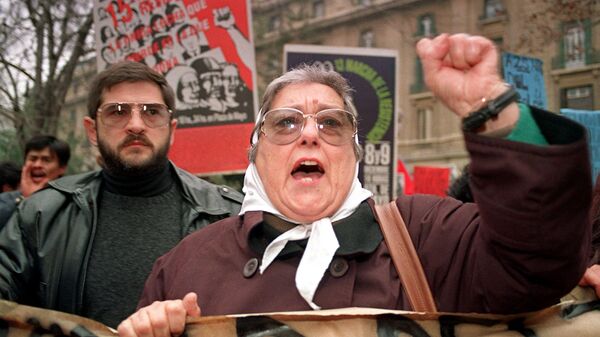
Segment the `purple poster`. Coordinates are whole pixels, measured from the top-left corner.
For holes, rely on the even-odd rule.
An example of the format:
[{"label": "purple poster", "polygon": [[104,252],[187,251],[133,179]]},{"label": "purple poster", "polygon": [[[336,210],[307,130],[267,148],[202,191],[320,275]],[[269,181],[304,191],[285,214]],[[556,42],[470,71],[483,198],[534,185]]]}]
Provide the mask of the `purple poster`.
[{"label": "purple poster", "polygon": [[384,49],[332,47],[305,45],[286,45],[284,49],[284,68],[290,69],[303,63],[320,65],[326,69],[337,71],[347,79],[354,90],[354,102],[358,111],[359,123],[359,141],[364,150],[364,156],[360,165],[359,178],[365,188],[373,192],[376,203],[380,204],[390,201],[395,196],[396,176],[396,156],[395,152],[396,144],[395,140],[397,120],[397,62],[398,56],[397,51]]}]

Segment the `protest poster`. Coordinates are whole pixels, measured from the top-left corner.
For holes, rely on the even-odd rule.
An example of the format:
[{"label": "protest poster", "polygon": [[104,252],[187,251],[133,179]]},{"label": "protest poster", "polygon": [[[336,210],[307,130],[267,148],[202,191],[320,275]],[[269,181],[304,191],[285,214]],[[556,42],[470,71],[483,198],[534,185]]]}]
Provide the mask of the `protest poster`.
[{"label": "protest poster", "polygon": [[420,194],[428,194],[437,195],[443,197],[447,195],[446,190],[447,192],[449,186],[451,173],[451,169],[447,167],[415,166],[413,175],[414,185],[414,192]]},{"label": "protest poster", "polygon": [[228,0],[143,0],[137,1],[115,0],[96,0],[94,10],[95,34],[98,71],[103,70],[111,64],[123,60],[130,60],[143,63],[164,75],[175,92],[176,110],[173,114],[178,121],[174,142],[168,156],[180,167],[197,174],[240,172],[247,167],[247,150],[256,110],[255,63],[251,29],[251,8],[249,0],[240,1]]},{"label": "protest poster", "polygon": [[397,103],[397,92],[398,54],[396,50],[369,48],[356,48],[303,45],[284,45],[284,67],[289,70],[303,63],[319,65],[328,70],[335,70],[345,77],[355,91],[354,100],[359,116],[358,139],[364,150],[364,156],[359,168],[359,179],[365,188],[373,192],[375,202],[379,204],[387,202],[395,198],[396,180],[396,142],[395,138],[398,114]]},{"label": "protest poster", "polygon": [[592,177],[594,181],[600,172],[600,110],[588,110],[566,109],[561,109],[560,111],[562,115],[578,122],[585,126],[588,131],[588,142],[590,153]]},{"label": "protest poster", "polygon": [[547,109],[547,102],[543,71],[543,62],[539,59],[503,52],[502,57],[503,76],[506,82],[512,84],[516,89],[519,94],[521,102],[544,109]]}]

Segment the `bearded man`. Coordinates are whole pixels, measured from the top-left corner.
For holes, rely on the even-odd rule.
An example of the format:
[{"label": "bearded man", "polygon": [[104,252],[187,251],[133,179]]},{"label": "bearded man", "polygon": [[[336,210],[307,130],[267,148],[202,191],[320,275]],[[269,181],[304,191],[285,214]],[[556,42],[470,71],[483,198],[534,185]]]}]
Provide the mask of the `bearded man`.
[{"label": "bearded man", "polygon": [[83,120],[88,139],[100,151],[102,170],[62,178],[50,182],[48,188],[33,195],[22,203],[7,225],[0,233],[0,298],[25,304],[72,313],[91,318],[114,327],[133,311],[153,262],[188,234],[216,220],[239,213],[242,195],[230,188],[210,184],[178,168],[167,159],[167,153],[173,141],[177,120],[172,117],[175,107],[174,93],[164,77],[143,64],[127,61],[114,65],[99,74],[92,84],[88,102],[88,116]]}]

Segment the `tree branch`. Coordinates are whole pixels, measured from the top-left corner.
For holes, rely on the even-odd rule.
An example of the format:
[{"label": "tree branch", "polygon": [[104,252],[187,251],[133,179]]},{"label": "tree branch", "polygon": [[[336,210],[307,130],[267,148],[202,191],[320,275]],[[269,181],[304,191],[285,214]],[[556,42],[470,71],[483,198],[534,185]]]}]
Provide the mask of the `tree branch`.
[{"label": "tree branch", "polygon": [[32,75],[24,68],[15,64],[8,60],[0,53],[0,62],[8,68],[13,68],[17,70],[24,75],[30,79],[30,80],[35,81],[35,77]]},{"label": "tree branch", "polygon": [[[77,32],[77,37],[74,44],[73,52],[57,78],[57,83],[71,83],[75,68],[82,55],[84,55],[86,51],[85,46],[85,42],[91,29],[93,22],[93,12],[92,11],[86,16],[85,20]],[[67,85],[58,88],[57,93],[57,97],[65,97],[68,89]]]}]

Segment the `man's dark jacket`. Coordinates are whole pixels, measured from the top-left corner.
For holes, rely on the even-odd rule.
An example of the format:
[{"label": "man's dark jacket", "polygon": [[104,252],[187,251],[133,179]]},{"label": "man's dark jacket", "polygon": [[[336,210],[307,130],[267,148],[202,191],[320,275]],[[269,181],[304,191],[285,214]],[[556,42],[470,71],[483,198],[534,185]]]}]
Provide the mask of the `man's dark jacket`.
[{"label": "man's dark jacket", "polygon": [[12,191],[0,193],[0,230],[7,223],[11,216],[14,212],[18,204],[24,199],[20,191],[16,190],[17,191]]},{"label": "man's dark jacket", "polygon": [[[98,219],[98,198],[102,180],[100,171],[65,177],[50,182],[48,188],[39,191],[26,200],[18,207],[14,216],[0,233],[0,298],[41,307],[78,314],[81,312],[87,268]],[[174,166],[183,194],[183,209],[181,223],[182,237],[215,221],[238,213],[241,205],[242,195],[231,188],[213,185]]]}]

